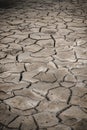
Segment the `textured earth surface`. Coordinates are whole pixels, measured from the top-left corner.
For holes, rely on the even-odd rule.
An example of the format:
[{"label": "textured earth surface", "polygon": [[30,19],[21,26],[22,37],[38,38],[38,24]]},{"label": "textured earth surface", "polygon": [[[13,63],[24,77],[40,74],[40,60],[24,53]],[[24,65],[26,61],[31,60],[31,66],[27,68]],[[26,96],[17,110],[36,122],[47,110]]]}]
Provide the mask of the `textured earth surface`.
[{"label": "textured earth surface", "polygon": [[15,0],[13,1],[1,1],[0,6],[0,130],[87,130],[87,0],[23,0]]}]

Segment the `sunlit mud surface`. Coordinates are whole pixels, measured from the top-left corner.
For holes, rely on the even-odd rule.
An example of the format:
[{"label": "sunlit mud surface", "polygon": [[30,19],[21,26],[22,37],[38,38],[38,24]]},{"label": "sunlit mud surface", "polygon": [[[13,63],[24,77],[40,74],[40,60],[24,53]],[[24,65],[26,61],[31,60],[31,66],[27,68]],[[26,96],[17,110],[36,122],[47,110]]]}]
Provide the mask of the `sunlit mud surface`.
[{"label": "sunlit mud surface", "polygon": [[0,130],[87,130],[87,0],[24,0],[0,0]]}]

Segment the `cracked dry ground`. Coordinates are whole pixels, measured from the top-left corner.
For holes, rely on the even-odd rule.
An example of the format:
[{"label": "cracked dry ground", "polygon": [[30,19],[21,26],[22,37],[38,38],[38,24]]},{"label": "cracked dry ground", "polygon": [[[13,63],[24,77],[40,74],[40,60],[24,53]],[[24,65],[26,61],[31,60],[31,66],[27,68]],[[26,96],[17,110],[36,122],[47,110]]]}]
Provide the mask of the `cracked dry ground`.
[{"label": "cracked dry ground", "polygon": [[74,1],[64,0],[60,1],[56,0],[22,0],[20,1],[12,1],[11,6],[6,5],[7,8],[0,8],[0,130],[87,130],[87,15],[86,17],[87,9],[87,1],[85,0]]}]

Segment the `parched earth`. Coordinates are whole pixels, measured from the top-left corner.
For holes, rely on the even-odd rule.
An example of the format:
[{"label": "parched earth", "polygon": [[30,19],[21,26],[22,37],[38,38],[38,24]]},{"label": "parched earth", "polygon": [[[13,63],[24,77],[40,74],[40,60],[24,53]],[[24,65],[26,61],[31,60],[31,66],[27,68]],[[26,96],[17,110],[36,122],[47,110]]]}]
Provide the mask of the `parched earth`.
[{"label": "parched earth", "polygon": [[0,6],[0,130],[87,130],[87,0],[23,0],[15,0],[13,1],[1,1]]}]

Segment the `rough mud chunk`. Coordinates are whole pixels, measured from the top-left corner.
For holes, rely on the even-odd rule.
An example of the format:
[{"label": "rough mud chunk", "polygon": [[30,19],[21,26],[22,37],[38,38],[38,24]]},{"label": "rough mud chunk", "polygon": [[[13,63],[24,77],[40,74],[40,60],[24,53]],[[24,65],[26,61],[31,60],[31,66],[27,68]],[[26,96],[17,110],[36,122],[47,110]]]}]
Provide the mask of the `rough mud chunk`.
[{"label": "rough mud chunk", "polygon": [[40,128],[43,128],[46,127],[44,128],[55,125],[58,123],[58,120],[55,116],[55,114],[47,112],[41,112],[43,113],[39,113],[35,115],[34,116],[36,120],[39,125]]},{"label": "rough mud chunk", "polygon": [[56,88],[52,90],[49,91],[48,98],[53,101],[56,101],[67,102],[68,98],[69,98],[70,92],[69,90],[61,87],[57,87],[59,88]]},{"label": "rough mud chunk", "polygon": [[6,103],[12,107],[17,108],[15,109],[25,110],[35,107],[38,103],[39,101],[34,100],[27,97],[17,96],[14,97],[6,100],[5,99],[5,103]]}]

